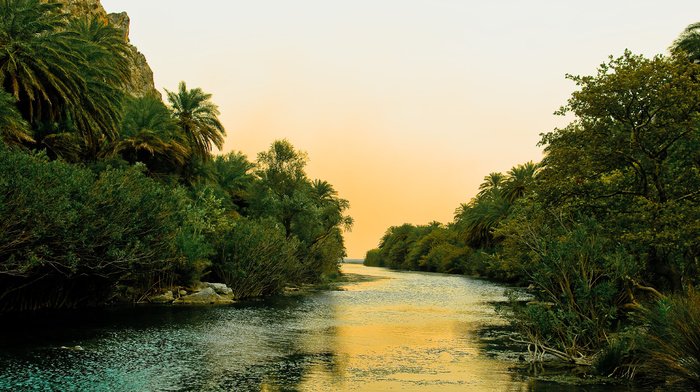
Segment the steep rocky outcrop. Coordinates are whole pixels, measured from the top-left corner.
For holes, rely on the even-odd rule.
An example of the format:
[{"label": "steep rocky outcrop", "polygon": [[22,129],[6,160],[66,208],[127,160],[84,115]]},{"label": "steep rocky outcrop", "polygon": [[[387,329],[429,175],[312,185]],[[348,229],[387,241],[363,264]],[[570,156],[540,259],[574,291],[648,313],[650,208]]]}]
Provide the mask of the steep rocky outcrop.
[{"label": "steep rocky outcrop", "polygon": [[154,94],[160,98],[161,95],[155,87],[153,79],[153,73],[143,54],[139,52],[135,46],[131,45],[129,38],[129,32],[130,20],[126,12],[108,14],[103,7],[99,0],[41,0],[50,3],[62,3],[64,12],[80,17],[88,16],[100,19],[120,29],[123,33],[125,41],[129,44],[131,65],[130,70],[131,77],[127,84],[124,86],[124,90],[130,94],[139,97]]}]

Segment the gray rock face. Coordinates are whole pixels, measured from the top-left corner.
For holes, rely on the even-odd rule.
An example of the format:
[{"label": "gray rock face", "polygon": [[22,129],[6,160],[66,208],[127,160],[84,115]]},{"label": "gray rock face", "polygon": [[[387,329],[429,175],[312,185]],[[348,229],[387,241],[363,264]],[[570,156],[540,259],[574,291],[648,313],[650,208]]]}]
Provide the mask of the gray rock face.
[{"label": "gray rock face", "polygon": [[233,303],[232,299],[217,294],[215,290],[210,287],[208,287],[198,292],[181,297],[173,302],[175,304],[200,304],[198,305],[207,304],[226,304]]}]

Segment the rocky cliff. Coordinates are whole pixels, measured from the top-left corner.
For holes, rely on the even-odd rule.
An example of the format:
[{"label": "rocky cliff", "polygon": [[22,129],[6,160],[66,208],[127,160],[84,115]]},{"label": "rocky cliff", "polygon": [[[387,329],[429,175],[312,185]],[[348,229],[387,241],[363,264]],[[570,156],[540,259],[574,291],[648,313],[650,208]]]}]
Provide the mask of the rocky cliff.
[{"label": "rocky cliff", "polygon": [[129,38],[129,30],[130,20],[126,12],[108,14],[103,7],[99,0],[41,0],[50,3],[62,3],[64,11],[75,16],[91,16],[96,17],[109,23],[123,31],[125,41],[129,44],[131,65],[130,69],[131,77],[124,89],[129,93],[139,97],[151,94],[161,97],[161,95],[155,87],[153,79],[153,73],[143,54],[139,52],[135,46],[131,45]]}]

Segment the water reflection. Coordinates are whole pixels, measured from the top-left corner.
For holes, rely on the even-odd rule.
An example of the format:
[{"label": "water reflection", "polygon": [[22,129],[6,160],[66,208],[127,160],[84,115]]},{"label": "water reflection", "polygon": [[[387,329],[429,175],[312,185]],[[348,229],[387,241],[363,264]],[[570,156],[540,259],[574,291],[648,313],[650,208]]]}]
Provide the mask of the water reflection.
[{"label": "water reflection", "polygon": [[284,297],[223,307],[134,307],[18,319],[0,318],[0,390],[161,391],[462,391],[576,391],[570,387],[531,382],[511,368],[517,359],[504,338],[510,332],[494,310],[493,301],[503,301],[503,287],[486,282],[457,276],[395,272],[348,264],[345,268],[348,273],[375,275],[376,280],[346,285],[346,290]]}]

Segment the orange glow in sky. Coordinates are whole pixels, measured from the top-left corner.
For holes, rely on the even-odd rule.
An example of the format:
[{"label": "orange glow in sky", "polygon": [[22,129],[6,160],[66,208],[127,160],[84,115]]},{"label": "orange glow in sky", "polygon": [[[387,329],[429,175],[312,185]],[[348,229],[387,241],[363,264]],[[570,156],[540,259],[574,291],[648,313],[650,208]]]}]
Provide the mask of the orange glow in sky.
[{"label": "orange glow in sky", "polygon": [[148,59],[158,89],[176,90],[179,80],[212,94],[228,134],[223,152],[242,151],[252,161],[276,139],[286,138],[298,149],[309,152],[308,177],[326,180],[351,204],[350,215],[355,218],[355,228],[345,236],[349,258],[363,258],[366,251],[376,246],[387,227],[406,223],[451,222],[455,208],[473,197],[484,176],[493,171],[505,172],[520,163],[540,160],[539,134],[565,125],[570,119],[552,116],[576,88],[564,74],[592,74],[609,55],[620,56],[627,47],[634,53],[648,55],[663,54],[685,27],[700,20],[700,3],[696,0],[637,0],[569,2],[549,0],[524,1],[372,0],[335,1],[319,0],[207,1],[161,0],[101,0],[107,12],[127,12],[131,20],[130,40]]}]

